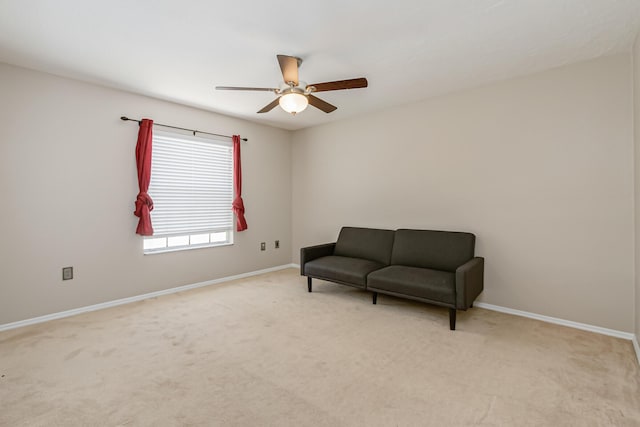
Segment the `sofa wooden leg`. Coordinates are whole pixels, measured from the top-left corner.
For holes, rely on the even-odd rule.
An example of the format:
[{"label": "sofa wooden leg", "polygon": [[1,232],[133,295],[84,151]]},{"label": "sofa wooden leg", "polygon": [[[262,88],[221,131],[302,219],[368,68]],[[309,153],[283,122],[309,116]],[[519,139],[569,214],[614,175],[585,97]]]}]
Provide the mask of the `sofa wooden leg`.
[{"label": "sofa wooden leg", "polygon": [[455,330],[456,318],[456,309],[452,308],[449,308],[449,316],[450,326],[450,330]]},{"label": "sofa wooden leg", "polygon": [[312,279],[311,277],[307,277],[308,287],[308,292],[311,293],[312,291]]},{"label": "sofa wooden leg", "polygon": [[378,294],[377,292],[373,292],[372,301],[373,299],[373,304],[377,304],[377,298]]}]

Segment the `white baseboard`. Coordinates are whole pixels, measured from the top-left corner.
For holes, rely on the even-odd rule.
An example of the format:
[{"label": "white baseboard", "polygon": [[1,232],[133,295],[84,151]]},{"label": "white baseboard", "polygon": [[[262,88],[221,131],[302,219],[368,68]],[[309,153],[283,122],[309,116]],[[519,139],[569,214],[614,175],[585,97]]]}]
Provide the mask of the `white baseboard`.
[{"label": "white baseboard", "polygon": [[52,320],[64,318],[76,315],[135,302],[160,296],[189,290],[235,280],[294,267],[293,263],[255,271],[226,277],[173,288],[107,302],[78,308],[28,319],[0,325],[0,332],[25,326],[46,322]]},{"label": "white baseboard", "polygon": [[[556,324],[578,329],[615,337],[630,340],[632,341],[639,364],[640,364],[640,347],[637,335],[631,333],[619,331],[587,324],[566,320],[524,311],[508,308],[486,303],[478,302],[474,302],[474,306],[486,309],[538,320],[545,322]],[[299,269],[301,265],[293,263],[291,266]]]},{"label": "white baseboard", "polygon": [[[189,290],[258,275],[290,268],[300,268],[299,264],[293,263],[236,275],[168,289],[93,305],[37,317],[0,325],[0,331],[3,331],[63,318],[89,312],[126,304],[160,296]],[[633,341],[632,342],[640,365],[640,346],[638,342],[638,337],[634,334],[566,320],[538,314],[475,301],[474,306],[494,311],[510,314],[588,331]]]},{"label": "white baseboard", "polygon": [[[489,304],[480,302],[474,302],[474,307],[477,307],[499,312],[520,316],[569,327],[615,337],[630,340],[634,340],[635,336],[633,333],[624,332],[592,325],[571,321],[552,317],[524,311]],[[636,353],[638,353],[637,341],[636,343]]]}]

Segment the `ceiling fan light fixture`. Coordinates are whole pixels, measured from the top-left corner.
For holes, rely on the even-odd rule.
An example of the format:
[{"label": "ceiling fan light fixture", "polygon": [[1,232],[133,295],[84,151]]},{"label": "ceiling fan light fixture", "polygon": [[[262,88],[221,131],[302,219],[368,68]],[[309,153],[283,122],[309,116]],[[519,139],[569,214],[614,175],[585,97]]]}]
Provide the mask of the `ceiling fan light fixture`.
[{"label": "ceiling fan light fixture", "polygon": [[294,115],[306,109],[309,103],[308,98],[303,94],[294,92],[290,92],[283,95],[279,98],[279,104],[283,110],[290,114]]}]

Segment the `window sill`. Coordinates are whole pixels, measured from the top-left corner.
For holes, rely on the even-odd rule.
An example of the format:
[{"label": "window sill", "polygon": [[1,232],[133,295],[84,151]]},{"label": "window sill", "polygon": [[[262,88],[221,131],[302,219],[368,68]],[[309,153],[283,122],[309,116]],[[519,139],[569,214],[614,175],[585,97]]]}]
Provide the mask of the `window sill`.
[{"label": "window sill", "polygon": [[165,248],[149,250],[144,251],[142,255],[152,255],[166,253],[192,250],[210,248],[215,247],[232,246],[234,242],[229,242],[231,243],[207,244],[197,245],[185,246],[169,248]]}]

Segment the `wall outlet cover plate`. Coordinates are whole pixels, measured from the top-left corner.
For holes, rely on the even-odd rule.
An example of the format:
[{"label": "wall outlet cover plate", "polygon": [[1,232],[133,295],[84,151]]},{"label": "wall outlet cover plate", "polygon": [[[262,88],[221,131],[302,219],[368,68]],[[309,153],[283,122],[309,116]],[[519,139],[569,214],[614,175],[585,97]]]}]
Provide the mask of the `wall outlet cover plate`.
[{"label": "wall outlet cover plate", "polygon": [[62,279],[65,280],[69,280],[73,279],[73,267],[64,267],[62,270]]}]

